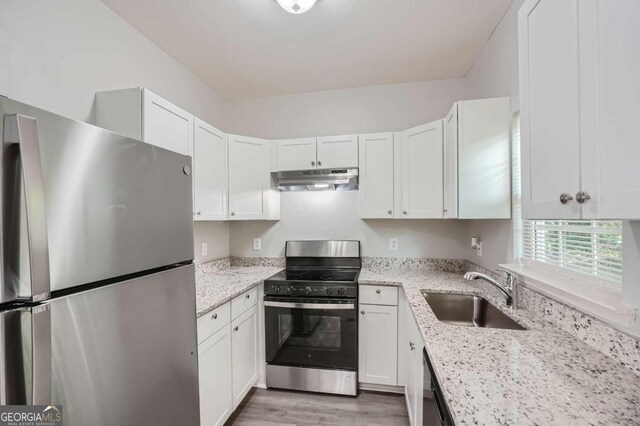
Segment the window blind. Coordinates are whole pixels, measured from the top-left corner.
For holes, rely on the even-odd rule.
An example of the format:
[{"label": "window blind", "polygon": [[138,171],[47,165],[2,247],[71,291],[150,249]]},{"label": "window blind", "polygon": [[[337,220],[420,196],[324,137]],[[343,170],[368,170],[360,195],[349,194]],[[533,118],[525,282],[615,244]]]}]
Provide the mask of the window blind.
[{"label": "window blind", "polygon": [[616,283],[621,283],[622,269],[622,221],[571,221],[549,220],[524,220],[523,225],[523,236],[522,243],[523,257],[528,260],[545,264],[592,276],[604,280]]}]

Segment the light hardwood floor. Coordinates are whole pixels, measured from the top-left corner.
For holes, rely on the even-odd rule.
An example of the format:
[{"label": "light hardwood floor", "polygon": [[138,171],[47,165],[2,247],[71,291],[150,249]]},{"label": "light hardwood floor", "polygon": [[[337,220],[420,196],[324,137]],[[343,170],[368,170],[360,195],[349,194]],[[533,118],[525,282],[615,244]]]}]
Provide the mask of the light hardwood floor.
[{"label": "light hardwood floor", "polygon": [[276,390],[254,389],[241,404],[232,417],[228,420],[227,425],[239,426],[244,425],[354,425],[408,425],[408,418],[403,395],[361,391],[358,397],[349,397],[320,394]]}]

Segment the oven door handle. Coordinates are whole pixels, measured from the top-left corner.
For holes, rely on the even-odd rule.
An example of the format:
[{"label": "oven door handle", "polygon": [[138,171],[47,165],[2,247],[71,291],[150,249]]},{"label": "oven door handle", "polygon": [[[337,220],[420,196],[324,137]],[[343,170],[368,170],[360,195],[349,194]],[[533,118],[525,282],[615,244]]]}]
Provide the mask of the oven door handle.
[{"label": "oven door handle", "polygon": [[344,310],[355,309],[355,304],[351,303],[308,303],[286,302],[269,301],[265,301],[264,304],[265,307],[276,307],[285,308],[304,309],[327,310]]}]

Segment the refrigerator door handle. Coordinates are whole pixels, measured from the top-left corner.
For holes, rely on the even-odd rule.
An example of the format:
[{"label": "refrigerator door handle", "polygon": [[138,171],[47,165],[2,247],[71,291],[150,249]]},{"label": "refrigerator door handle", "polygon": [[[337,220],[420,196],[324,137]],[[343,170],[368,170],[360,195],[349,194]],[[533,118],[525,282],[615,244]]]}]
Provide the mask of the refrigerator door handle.
[{"label": "refrigerator door handle", "polygon": [[4,143],[17,143],[19,147],[23,173],[26,208],[28,243],[30,262],[31,286],[31,301],[38,301],[47,300],[50,296],[50,276],[48,239],[45,210],[44,181],[36,121],[36,119],[17,114],[4,116]]}]

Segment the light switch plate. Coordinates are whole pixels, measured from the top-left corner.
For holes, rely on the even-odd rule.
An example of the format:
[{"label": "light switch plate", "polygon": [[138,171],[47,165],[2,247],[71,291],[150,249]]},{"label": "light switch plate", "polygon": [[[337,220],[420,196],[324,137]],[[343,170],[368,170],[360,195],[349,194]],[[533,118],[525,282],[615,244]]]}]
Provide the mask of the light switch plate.
[{"label": "light switch plate", "polygon": [[253,250],[256,251],[260,251],[261,249],[261,238],[254,238],[253,241]]},{"label": "light switch plate", "polygon": [[207,242],[202,242],[201,245],[201,254],[202,256],[206,256],[208,252],[208,246]]},{"label": "light switch plate", "polygon": [[397,251],[399,247],[399,239],[397,238],[390,238],[389,241],[389,249],[393,251]]}]

